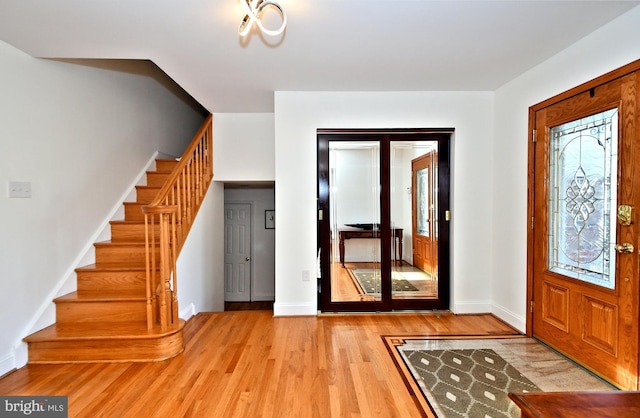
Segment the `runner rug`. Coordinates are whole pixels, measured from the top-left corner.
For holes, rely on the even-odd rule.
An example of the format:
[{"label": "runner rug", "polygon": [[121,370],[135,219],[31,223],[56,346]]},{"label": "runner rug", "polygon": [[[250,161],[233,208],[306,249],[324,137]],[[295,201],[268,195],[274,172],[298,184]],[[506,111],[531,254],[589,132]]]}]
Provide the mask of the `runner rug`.
[{"label": "runner rug", "polygon": [[[357,281],[360,288],[364,294],[379,294],[381,291],[381,286],[380,271],[372,269],[351,269],[350,271]],[[394,271],[392,274],[392,292],[396,293],[399,292],[411,292],[418,291],[418,289],[406,279],[402,277],[400,273]]]},{"label": "runner rug", "polygon": [[611,386],[535,340],[522,337],[404,337],[391,336],[383,338],[417,403],[428,417],[448,418],[457,417],[520,417],[520,410],[508,397],[509,392],[570,391],[597,390],[614,390]]}]

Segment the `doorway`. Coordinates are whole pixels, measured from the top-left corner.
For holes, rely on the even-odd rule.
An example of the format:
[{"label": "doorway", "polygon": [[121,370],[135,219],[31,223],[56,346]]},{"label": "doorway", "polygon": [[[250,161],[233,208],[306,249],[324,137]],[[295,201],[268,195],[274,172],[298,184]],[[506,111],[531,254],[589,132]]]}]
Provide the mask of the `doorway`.
[{"label": "doorway", "polygon": [[[318,249],[320,273],[319,286],[319,306],[322,311],[372,311],[449,309],[449,147],[453,129],[437,130],[419,130],[318,130]],[[430,251],[435,251],[430,260],[436,263],[429,268],[414,263],[416,224],[432,226],[430,239],[433,244]],[[412,161],[428,157],[432,163],[426,171],[430,180],[425,182],[425,171],[413,172]]]},{"label": "doorway", "polygon": [[252,250],[252,204],[242,203],[233,204],[225,203],[224,208],[225,217],[224,224],[224,243],[225,253],[224,260],[225,302],[244,302],[251,301],[251,294]]},{"label": "doorway", "polygon": [[274,182],[226,182],[224,188],[224,244],[225,304],[243,302],[242,307],[247,307],[246,303],[261,306],[260,302],[273,302],[275,298],[275,188]]},{"label": "doorway", "polygon": [[413,265],[426,273],[431,277],[437,278],[438,256],[437,209],[437,150],[431,150],[412,161],[412,196],[416,196],[412,200],[412,226],[413,248]]},{"label": "doorway", "polygon": [[528,289],[531,311],[528,319],[529,333],[622,389],[638,390],[639,269],[637,252],[640,241],[640,224],[636,215],[640,206],[640,177],[636,171],[640,158],[640,112],[640,61],[532,107],[530,111],[530,123],[532,138],[529,149],[529,211],[531,222],[528,246],[529,267]]}]

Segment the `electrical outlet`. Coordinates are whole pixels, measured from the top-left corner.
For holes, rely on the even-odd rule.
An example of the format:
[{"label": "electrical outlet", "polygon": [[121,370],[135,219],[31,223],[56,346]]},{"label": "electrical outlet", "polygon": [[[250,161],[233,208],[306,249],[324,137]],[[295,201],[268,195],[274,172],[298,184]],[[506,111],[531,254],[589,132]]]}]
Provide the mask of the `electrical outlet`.
[{"label": "electrical outlet", "polygon": [[27,182],[9,181],[8,184],[8,198],[31,198],[31,183]]},{"label": "electrical outlet", "polygon": [[304,281],[306,282],[310,281],[310,271],[308,270],[303,270],[302,273],[302,281]]}]

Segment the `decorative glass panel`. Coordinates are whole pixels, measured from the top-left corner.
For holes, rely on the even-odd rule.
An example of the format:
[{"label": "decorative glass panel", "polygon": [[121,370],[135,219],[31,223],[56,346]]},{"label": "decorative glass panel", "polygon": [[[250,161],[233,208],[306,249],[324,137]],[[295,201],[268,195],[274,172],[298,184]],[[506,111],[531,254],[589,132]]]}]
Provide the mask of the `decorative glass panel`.
[{"label": "decorative glass panel", "polygon": [[430,207],[429,202],[429,168],[425,168],[417,171],[417,185],[416,189],[417,195],[417,209],[419,213],[417,214],[416,225],[417,233],[424,236],[429,236],[429,211]]},{"label": "decorative glass panel", "polygon": [[617,199],[617,163],[618,113],[617,108],[550,128],[549,226],[549,269],[554,272],[609,288],[615,288],[615,233],[616,226],[610,215],[616,213]]}]

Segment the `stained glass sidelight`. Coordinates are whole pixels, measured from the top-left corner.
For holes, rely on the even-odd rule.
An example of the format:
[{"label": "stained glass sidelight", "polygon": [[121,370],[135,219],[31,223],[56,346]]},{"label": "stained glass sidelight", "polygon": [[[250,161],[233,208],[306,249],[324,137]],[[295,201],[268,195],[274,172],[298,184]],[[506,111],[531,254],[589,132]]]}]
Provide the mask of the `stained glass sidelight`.
[{"label": "stained glass sidelight", "polygon": [[429,180],[429,168],[425,168],[417,171],[417,207],[418,213],[416,221],[417,233],[424,236],[429,236],[429,195],[430,191]]},{"label": "stained glass sidelight", "polygon": [[609,288],[615,288],[614,272],[615,266],[615,219],[612,223],[611,214],[616,212],[617,200],[617,149],[618,113],[617,108],[550,128],[549,226],[549,269],[554,272]]}]

